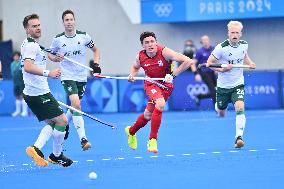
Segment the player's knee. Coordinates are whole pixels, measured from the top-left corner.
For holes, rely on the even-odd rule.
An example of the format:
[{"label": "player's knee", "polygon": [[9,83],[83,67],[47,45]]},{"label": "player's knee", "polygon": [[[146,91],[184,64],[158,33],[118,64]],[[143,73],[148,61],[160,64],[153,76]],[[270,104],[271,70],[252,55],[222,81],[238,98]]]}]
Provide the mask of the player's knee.
[{"label": "player's knee", "polygon": [[147,110],[145,110],[144,113],[144,117],[146,120],[150,120],[152,115],[152,113]]},{"label": "player's knee", "polygon": [[61,116],[58,122],[60,122],[56,124],[61,125],[67,126],[66,125],[68,124],[68,120],[65,114],[61,115]]},{"label": "player's knee", "polygon": [[238,113],[244,112],[244,107],[236,107],[236,111],[237,113],[240,112]]},{"label": "player's knee", "polygon": [[244,102],[242,101],[237,101],[234,106],[235,106],[235,111],[238,112],[243,112],[244,110]]},{"label": "player's knee", "polygon": [[75,109],[81,110],[81,108],[80,101],[76,101],[72,102],[72,107],[77,108]]},{"label": "player's knee", "polygon": [[156,100],[156,104],[155,107],[160,110],[164,110],[165,105],[166,103],[164,99],[161,98]]}]

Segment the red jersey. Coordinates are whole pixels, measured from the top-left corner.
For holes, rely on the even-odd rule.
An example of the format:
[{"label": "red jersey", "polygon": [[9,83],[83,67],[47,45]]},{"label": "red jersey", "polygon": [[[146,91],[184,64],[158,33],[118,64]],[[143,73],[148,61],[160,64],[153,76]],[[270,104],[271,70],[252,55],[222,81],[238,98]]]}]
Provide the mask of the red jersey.
[{"label": "red jersey", "polygon": [[166,74],[170,74],[171,72],[171,67],[172,61],[168,61],[164,58],[162,54],[162,51],[164,48],[165,47],[157,45],[157,52],[155,56],[154,57],[150,57],[147,55],[145,50],[141,50],[139,53],[139,56],[140,66],[144,69],[146,76],[154,78],[164,78]]},{"label": "red jersey", "polygon": [[[164,47],[158,45],[156,54],[154,57],[150,57],[147,55],[145,50],[143,50],[139,52],[139,56],[140,66],[144,69],[145,73],[146,76],[154,78],[164,78],[166,74],[170,74],[171,72],[171,67],[172,61],[168,61],[164,58],[162,54],[162,49],[163,51]],[[144,81],[144,88],[146,93],[149,98],[149,101],[158,99],[163,97],[166,101],[168,99],[172,92],[173,88],[173,84],[171,83],[166,83],[162,81],[155,81],[159,83],[160,83],[165,87],[161,87],[158,85],[149,81]]]}]

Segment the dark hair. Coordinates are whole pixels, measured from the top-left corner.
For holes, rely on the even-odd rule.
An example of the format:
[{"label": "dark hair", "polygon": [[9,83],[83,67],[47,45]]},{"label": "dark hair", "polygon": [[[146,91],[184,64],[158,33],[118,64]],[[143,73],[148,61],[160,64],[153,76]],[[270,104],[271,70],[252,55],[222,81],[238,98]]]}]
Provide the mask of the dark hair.
[{"label": "dark hair", "polygon": [[140,36],[140,40],[141,44],[143,44],[143,40],[147,37],[151,36],[155,38],[156,40],[156,36],[154,32],[144,31],[146,32],[141,33]]},{"label": "dark hair", "polygon": [[63,22],[64,20],[65,15],[70,14],[72,14],[75,20],[74,12],[72,10],[68,9],[69,10],[65,10],[62,14],[62,18]]},{"label": "dark hair", "polygon": [[187,43],[188,43],[188,42],[193,44],[194,43],[192,39],[188,39],[184,42]]},{"label": "dark hair", "polygon": [[15,51],[13,54],[13,58],[15,55],[21,56],[21,53],[19,51]]},{"label": "dark hair", "polygon": [[24,18],[23,23],[24,28],[27,28],[28,24],[28,21],[34,19],[39,19],[39,16],[36,14],[30,14],[32,15],[28,15]]}]

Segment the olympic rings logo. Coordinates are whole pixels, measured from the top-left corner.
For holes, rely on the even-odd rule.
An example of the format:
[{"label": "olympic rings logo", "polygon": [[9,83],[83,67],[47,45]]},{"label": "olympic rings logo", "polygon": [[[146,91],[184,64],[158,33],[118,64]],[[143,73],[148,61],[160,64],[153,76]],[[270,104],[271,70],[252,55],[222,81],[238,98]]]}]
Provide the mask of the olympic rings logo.
[{"label": "olympic rings logo", "polygon": [[196,98],[197,95],[202,94],[207,94],[208,92],[208,88],[206,84],[189,84],[186,89],[187,93],[192,99]]},{"label": "olympic rings logo", "polygon": [[173,9],[173,7],[171,3],[164,3],[160,4],[156,3],[153,8],[153,9],[155,13],[158,17],[168,17],[171,13]]}]

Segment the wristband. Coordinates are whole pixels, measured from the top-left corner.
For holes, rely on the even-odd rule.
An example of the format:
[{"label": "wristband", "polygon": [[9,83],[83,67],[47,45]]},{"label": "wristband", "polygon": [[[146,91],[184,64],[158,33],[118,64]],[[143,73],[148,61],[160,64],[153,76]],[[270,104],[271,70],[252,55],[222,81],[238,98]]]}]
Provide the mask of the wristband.
[{"label": "wristband", "polygon": [[48,70],[43,70],[43,75],[44,77],[48,77],[50,71]]}]

